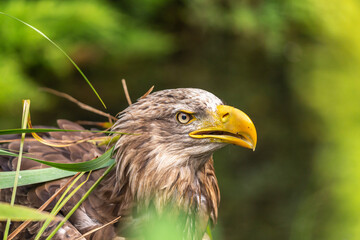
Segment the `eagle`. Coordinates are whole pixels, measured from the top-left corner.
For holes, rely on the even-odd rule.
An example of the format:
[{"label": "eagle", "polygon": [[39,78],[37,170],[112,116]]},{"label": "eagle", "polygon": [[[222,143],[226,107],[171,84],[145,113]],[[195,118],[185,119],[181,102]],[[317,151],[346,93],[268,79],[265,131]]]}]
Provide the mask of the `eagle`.
[{"label": "eagle", "polygon": [[[206,230],[208,226],[213,227],[217,223],[220,194],[213,163],[213,152],[228,144],[232,144],[255,150],[257,139],[256,129],[250,118],[242,111],[224,104],[219,98],[207,91],[194,88],[179,88],[154,92],[132,104],[120,113],[110,131],[128,133],[121,136],[114,144],[113,156],[116,162],[115,167],[89,196],[55,235],[54,239],[83,239],[82,234],[98,228],[120,216],[120,221],[102,228],[85,237],[88,239],[119,239],[124,236],[146,239],[145,235],[138,235],[143,226],[149,226],[159,219],[175,219],[175,227],[177,231],[171,239],[207,239]],[[69,163],[88,161],[101,155],[106,151],[106,147],[87,142],[83,142],[61,148],[45,145],[37,141],[30,141],[31,135],[25,139],[24,150],[25,156],[56,162]],[[18,187],[16,204],[38,208],[69,180],[62,179],[41,184]],[[86,183],[59,212],[60,217],[66,215],[86,191],[105,170],[98,170],[91,173]],[[50,132],[43,135],[43,138],[53,140],[75,140],[88,137],[93,133],[85,132]],[[42,223],[33,221],[15,238],[20,239],[33,239]],[[0,171],[13,171],[17,163],[17,157],[0,156]],[[85,130],[79,124],[65,120],[58,120],[59,129]],[[47,166],[25,158],[22,163],[21,170],[43,168]],[[2,189],[0,193],[0,201],[9,203],[12,189]],[[12,151],[19,151],[19,140],[0,145]],[[55,224],[50,225],[41,237],[46,237]],[[5,224],[1,222],[0,227],[0,237],[3,233]],[[20,224],[16,222],[11,225],[12,231]],[[45,210],[52,210],[53,202]]]}]

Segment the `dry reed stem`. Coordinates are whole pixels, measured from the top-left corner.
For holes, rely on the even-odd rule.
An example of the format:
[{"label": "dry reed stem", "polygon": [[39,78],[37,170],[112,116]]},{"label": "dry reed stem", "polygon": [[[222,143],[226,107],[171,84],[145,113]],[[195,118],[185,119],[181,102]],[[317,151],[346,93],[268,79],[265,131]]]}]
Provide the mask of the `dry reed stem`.
[{"label": "dry reed stem", "polygon": [[142,99],[149,95],[153,90],[154,89],[154,85],[141,97],[139,98]]},{"label": "dry reed stem", "polygon": [[[0,143],[9,143],[19,141],[21,141],[21,139],[10,139],[8,140],[0,140]],[[26,139],[26,141],[38,141],[35,139]]]},{"label": "dry reed stem", "polygon": [[132,103],[127,87],[126,80],[124,79],[122,79],[122,83],[124,91],[128,104],[131,105]]},{"label": "dry reed stem", "polygon": [[[124,90],[125,95],[127,99],[129,105],[133,104],[131,102],[131,101],[127,88],[125,79],[123,79],[122,82]],[[144,95],[139,98],[142,99],[149,95],[152,91],[154,88],[154,84]],[[116,116],[120,116],[118,115],[122,112],[121,111],[117,113]]]}]

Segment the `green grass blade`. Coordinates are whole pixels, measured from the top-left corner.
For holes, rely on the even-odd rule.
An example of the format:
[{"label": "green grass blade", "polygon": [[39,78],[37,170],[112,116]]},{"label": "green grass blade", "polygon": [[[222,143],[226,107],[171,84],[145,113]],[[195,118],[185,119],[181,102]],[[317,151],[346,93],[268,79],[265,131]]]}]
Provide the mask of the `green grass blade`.
[{"label": "green grass blade", "polygon": [[131,134],[129,133],[125,133],[113,131],[109,131],[93,130],[79,130],[59,129],[50,129],[36,128],[32,128],[30,129],[10,129],[0,130],[0,135],[16,134],[27,133],[38,133],[57,132],[84,132],[95,133],[114,134],[118,134],[122,135]]},{"label": "green grass blade", "polygon": [[79,201],[64,218],[59,224],[53,231],[46,239],[46,240],[50,240],[63,225],[70,217],[82,203],[89,195],[98,185],[112,169],[115,165],[115,163],[111,165],[104,173],[91,187],[84,195]]},{"label": "green grass blade", "polygon": [[54,216],[44,212],[41,212],[36,209],[29,208],[24,206],[20,206],[16,205],[12,206],[9,204],[0,202],[0,221],[11,219],[15,221],[20,221],[31,220],[36,221],[49,219],[50,220],[54,219]]},{"label": "green grass blade", "polygon": [[[67,188],[55,205],[50,214],[54,216],[58,215],[57,214],[61,209],[68,201],[81,187],[87,180],[82,183],[76,188],[66,197],[64,201],[62,201],[63,199],[73,186],[84,174],[85,173],[82,173],[78,176],[77,176]],[[38,232],[35,238],[35,240],[41,239],[40,238],[42,234],[46,229],[50,223],[52,221],[49,219],[47,219],[44,223],[40,230]]]},{"label": "green grass blade", "polygon": [[212,234],[210,226],[210,224],[208,224],[206,231],[207,235],[208,235],[210,240],[213,240]]},{"label": "green grass blade", "polygon": [[[22,186],[35,184],[40,183],[47,182],[63,178],[75,175],[77,173],[73,171],[67,171],[51,167],[49,168],[30,170],[24,170],[19,172],[18,186]],[[0,189],[10,188],[14,185],[15,172],[0,172]],[[103,165],[91,170],[95,170],[107,167],[115,163],[114,159],[112,159]]]},{"label": "green grass blade", "polygon": [[3,12],[0,12],[0,14],[4,15],[13,19],[27,26],[33,30],[35,31],[46,39],[65,55],[65,56],[73,65],[79,72],[86,81],[98,98],[106,110],[107,107],[93,86],[90,82],[85,75],[77,65],[64,50],[38,29],[23,21],[15,17],[10,15]]},{"label": "green grass blade", "polygon": [[[50,161],[46,161],[29,157],[25,156],[24,157],[43,164],[60,169],[70,171],[81,172],[85,172],[93,170],[107,163],[111,158],[113,150],[113,147],[107,151],[102,155],[97,158],[94,159],[89,161],[77,163],[55,163]],[[19,155],[15,153],[10,152],[0,149],[0,155],[5,155],[9,156],[18,157]]]},{"label": "green grass blade", "polygon": [[56,163],[47,161],[39,160],[35,160],[35,161],[60,169],[70,171],[81,172],[85,172],[90,171],[104,165],[107,162],[111,159],[112,153],[113,148],[112,148],[106,152],[102,155],[97,158],[94,159],[86,162],[74,163]]},{"label": "green grass blade", "polygon": [[[60,210],[63,206],[62,204],[63,200],[67,194],[76,183],[85,173],[85,172],[81,173],[77,176],[67,188],[57,202],[54,207],[52,211],[51,212],[52,215],[56,215]],[[65,199],[65,203],[69,200]],[[71,196],[74,194],[70,194]]]},{"label": "green grass blade", "polygon": [[[14,182],[12,194],[11,201],[10,205],[13,206],[15,201],[19,176],[20,169],[22,157],[23,149],[25,138],[25,133],[22,133],[21,138],[20,148],[19,151],[19,155],[16,169]],[[24,130],[27,126],[27,122],[29,117],[30,107],[30,100],[24,100],[23,103],[23,108],[22,123],[22,127]],[[5,228],[3,239],[6,240],[9,232],[10,227],[11,219],[7,219],[7,222]]]}]

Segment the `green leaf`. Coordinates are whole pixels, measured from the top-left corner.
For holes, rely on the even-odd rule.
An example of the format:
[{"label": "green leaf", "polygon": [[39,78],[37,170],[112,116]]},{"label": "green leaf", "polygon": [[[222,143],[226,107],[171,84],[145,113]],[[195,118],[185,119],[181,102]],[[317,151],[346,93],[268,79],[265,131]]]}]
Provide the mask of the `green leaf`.
[{"label": "green leaf", "polygon": [[[49,168],[30,170],[26,170],[20,171],[19,176],[18,186],[22,186],[51,181],[75,175],[77,173],[73,171],[67,171],[51,167]],[[0,172],[0,189],[8,188],[13,187],[15,176],[15,172]],[[91,170],[97,170],[109,166],[115,162],[113,159],[111,159],[103,165]]]},{"label": "green leaf", "polygon": [[[112,153],[113,149],[113,147],[99,157],[89,161],[78,163],[57,163],[49,161],[46,161],[29,157],[25,156],[23,157],[25,157],[32,160],[52,167],[64,170],[78,172],[85,172],[93,170],[98,168],[104,165],[109,161],[111,160]],[[4,155],[16,157],[18,156],[18,154],[10,152],[0,149],[0,155]]]},{"label": "green leaf", "polygon": [[113,147],[106,152],[102,155],[97,158],[94,159],[86,162],[76,163],[57,163],[35,159],[31,159],[33,160],[43,164],[64,170],[78,172],[85,172],[93,170],[101,166],[102,166],[111,160],[112,153],[113,151]]},{"label": "green leaf", "polygon": [[49,219],[50,220],[54,219],[54,216],[51,215],[47,213],[41,212],[36,209],[29,208],[24,206],[17,206],[19,205],[12,206],[9,204],[0,202],[0,219],[1,221],[9,219],[16,221],[20,221],[31,220],[36,221]]}]

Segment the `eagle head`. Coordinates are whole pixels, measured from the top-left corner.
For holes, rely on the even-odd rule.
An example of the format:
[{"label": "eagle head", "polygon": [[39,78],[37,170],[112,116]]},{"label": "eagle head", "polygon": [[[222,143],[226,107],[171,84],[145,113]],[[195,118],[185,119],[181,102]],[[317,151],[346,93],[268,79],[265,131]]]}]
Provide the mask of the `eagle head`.
[{"label": "eagle head", "polygon": [[187,213],[191,212],[197,220],[195,222],[203,232],[209,220],[215,224],[217,217],[217,210],[220,199],[218,186],[213,167],[212,156],[214,151],[228,144],[233,144],[254,150],[257,142],[257,136],[255,126],[245,113],[235,108],[225,105],[218,97],[204,90],[191,88],[180,88],[155,92],[139,100],[120,113],[118,121],[114,124],[113,131],[125,132],[130,134],[121,136],[115,147],[117,166],[116,171],[115,192],[127,199],[131,199],[132,207],[139,209],[148,208],[151,203],[157,211],[161,212],[165,205],[172,205],[176,209],[181,210]]},{"label": "eagle head", "polygon": [[[171,166],[189,164],[195,166],[201,166],[201,164],[190,162],[190,159],[201,160],[227,144],[233,144],[248,148],[255,150],[257,139],[256,129],[250,118],[243,112],[233,107],[224,105],[220,99],[211,93],[204,90],[191,88],[181,88],[160,91],[153,93],[131,105],[120,114],[119,120],[115,125],[113,130],[120,131],[124,131],[138,135],[126,138],[136,139],[144,145],[148,145],[149,149],[154,155],[165,154],[167,159],[161,161],[168,162]],[[123,142],[121,140],[116,147],[120,148]],[[175,157],[177,161],[173,161]]]}]

